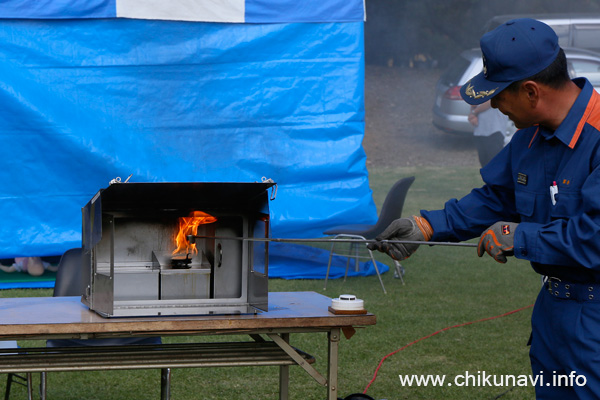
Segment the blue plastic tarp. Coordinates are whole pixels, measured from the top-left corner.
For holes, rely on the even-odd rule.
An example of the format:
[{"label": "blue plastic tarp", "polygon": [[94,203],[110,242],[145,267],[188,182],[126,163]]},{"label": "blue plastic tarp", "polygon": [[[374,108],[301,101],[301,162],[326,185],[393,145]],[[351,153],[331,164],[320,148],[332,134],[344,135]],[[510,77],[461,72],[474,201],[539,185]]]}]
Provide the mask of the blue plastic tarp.
[{"label": "blue plastic tarp", "polygon": [[[364,61],[362,20],[348,22],[240,24],[128,19],[124,18],[98,19],[93,18],[111,2],[89,1],[82,8],[79,19],[0,19],[0,161],[5,165],[0,170],[0,257],[56,255],[81,244],[81,208],[113,178],[130,176],[134,182],[254,182],[266,177],[278,182],[277,198],[270,204],[273,237],[318,237],[330,226],[348,223],[374,223],[376,214],[366,168],[366,157],[361,144],[364,134]],[[7,5],[22,3],[25,11],[34,1],[3,2],[0,11],[6,12]],[[66,10],[71,1],[44,1],[35,4],[53,4]]]},{"label": "blue plastic tarp", "polygon": [[0,4],[0,18],[55,19],[99,18],[125,18],[175,20],[214,22],[250,23],[331,22],[363,21],[365,17],[363,1],[355,0],[344,1],[296,0],[171,0],[60,0],[3,0]]},{"label": "blue plastic tarp", "polygon": [[50,288],[54,288],[55,284],[55,280],[50,280],[44,281],[16,282],[10,281],[4,282],[0,281],[0,290],[11,289],[31,289]]}]

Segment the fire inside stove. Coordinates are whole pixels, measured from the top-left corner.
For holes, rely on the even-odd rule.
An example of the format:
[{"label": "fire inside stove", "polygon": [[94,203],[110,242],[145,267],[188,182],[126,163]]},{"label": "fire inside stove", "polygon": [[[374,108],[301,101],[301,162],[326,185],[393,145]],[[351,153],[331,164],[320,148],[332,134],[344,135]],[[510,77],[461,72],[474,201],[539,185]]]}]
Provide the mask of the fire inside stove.
[{"label": "fire inside stove", "polygon": [[194,211],[187,217],[179,217],[178,230],[175,236],[174,241],[177,247],[172,253],[171,264],[174,269],[184,269],[191,268],[192,257],[198,254],[198,250],[195,241],[191,242],[187,239],[190,235],[195,236],[197,235],[199,226],[216,222],[217,218],[201,211]]},{"label": "fire inside stove", "polygon": [[97,193],[83,210],[83,232],[84,268],[90,275],[85,277],[88,289],[81,301],[103,316],[254,313],[267,310],[268,284],[268,243],[239,239],[266,238],[269,233],[268,188],[274,185],[267,183],[126,183],[113,185]]}]

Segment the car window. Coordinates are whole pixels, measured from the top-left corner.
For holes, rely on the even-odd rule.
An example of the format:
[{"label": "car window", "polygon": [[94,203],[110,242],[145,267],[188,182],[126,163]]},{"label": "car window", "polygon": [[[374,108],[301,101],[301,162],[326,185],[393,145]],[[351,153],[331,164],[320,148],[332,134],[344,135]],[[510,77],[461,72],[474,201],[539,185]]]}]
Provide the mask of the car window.
[{"label": "car window", "polygon": [[573,30],[573,42],[572,46],[575,47],[591,49],[600,49],[600,24],[586,24],[584,25],[574,25]]},{"label": "car window", "polygon": [[441,76],[440,79],[441,82],[449,86],[458,84],[460,79],[469,66],[470,62],[463,57],[457,57],[448,67]]},{"label": "car window", "polygon": [[569,71],[572,78],[579,77],[586,77],[590,81],[593,86],[600,86],[600,63],[594,61],[584,60],[570,60],[569,63]]},{"label": "car window", "polygon": [[558,37],[559,41],[559,45],[562,47],[577,47],[568,42],[570,38],[569,35],[570,28],[569,25],[554,25],[550,22],[548,22],[548,25],[554,30]]},{"label": "car window", "polygon": [[[546,18],[541,15],[538,19],[547,24],[555,31],[559,39],[559,45],[562,47],[575,47],[600,51],[600,40],[597,39],[600,37],[600,23],[594,23],[590,21],[582,22],[577,22],[577,18],[568,19],[568,17],[555,19],[551,18]],[[510,18],[522,17],[515,15],[510,16],[497,16],[488,21],[485,26],[485,32],[492,30],[505,22]]]}]

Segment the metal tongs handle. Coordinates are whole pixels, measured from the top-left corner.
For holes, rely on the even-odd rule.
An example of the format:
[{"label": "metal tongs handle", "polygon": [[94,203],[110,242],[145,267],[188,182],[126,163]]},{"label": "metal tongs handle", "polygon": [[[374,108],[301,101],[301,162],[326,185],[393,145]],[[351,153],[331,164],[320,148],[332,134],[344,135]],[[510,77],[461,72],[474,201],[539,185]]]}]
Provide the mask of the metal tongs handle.
[{"label": "metal tongs handle", "polygon": [[241,237],[207,236],[189,235],[187,237],[188,242],[195,243],[196,239],[236,240],[241,241],[266,242],[289,243],[362,243],[367,244],[380,242],[384,243],[403,244],[414,244],[419,245],[469,247],[477,247],[476,243],[454,242],[417,241],[403,240],[385,240],[381,241],[364,239],[358,239],[350,238],[346,239],[338,238],[265,238],[253,237],[251,238]]}]

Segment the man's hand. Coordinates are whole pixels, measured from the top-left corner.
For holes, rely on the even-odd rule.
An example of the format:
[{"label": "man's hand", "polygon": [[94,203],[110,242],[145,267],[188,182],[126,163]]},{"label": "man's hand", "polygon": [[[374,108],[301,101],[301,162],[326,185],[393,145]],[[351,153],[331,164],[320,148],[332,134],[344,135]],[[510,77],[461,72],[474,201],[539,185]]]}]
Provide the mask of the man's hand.
[{"label": "man's hand", "polygon": [[519,223],[506,222],[502,221],[496,223],[484,231],[480,237],[477,251],[479,258],[483,256],[484,252],[486,252],[498,262],[503,263],[507,262],[506,256],[510,256],[514,255],[514,233]]},{"label": "man's hand", "polygon": [[376,237],[377,242],[370,243],[366,246],[371,250],[378,250],[388,254],[392,259],[401,261],[407,258],[415,252],[419,246],[418,244],[408,244],[390,243],[386,240],[427,241],[431,239],[433,231],[428,221],[421,217],[413,216],[410,218],[402,218],[394,220],[381,234]]},{"label": "man's hand", "polygon": [[472,113],[471,112],[468,116],[468,121],[474,126],[478,126],[478,117],[476,114]]}]

